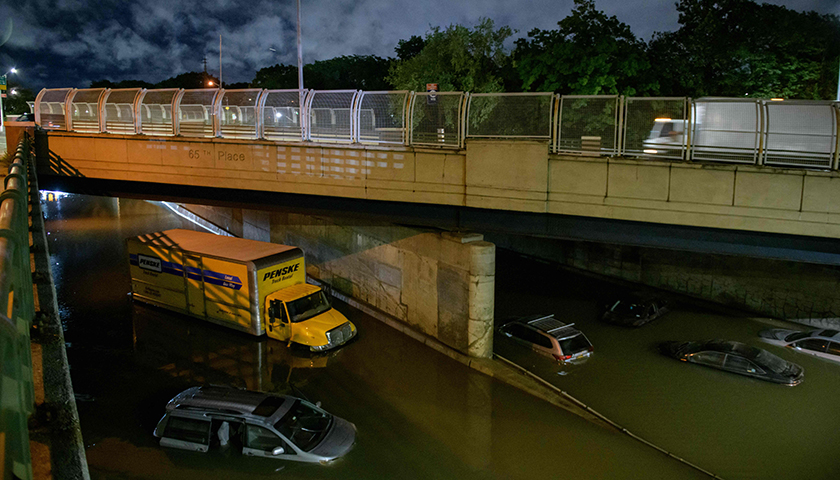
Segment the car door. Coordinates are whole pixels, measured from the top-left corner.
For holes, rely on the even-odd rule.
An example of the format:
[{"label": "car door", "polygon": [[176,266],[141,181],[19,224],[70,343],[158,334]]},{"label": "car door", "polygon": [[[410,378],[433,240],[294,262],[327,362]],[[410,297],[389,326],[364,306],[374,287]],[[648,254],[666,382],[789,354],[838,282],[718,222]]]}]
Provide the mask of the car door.
[{"label": "car door", "polygon": [[268,429],[261,426],[250,424],[246,424],[243,448],[243,454],[246,455],[273,458],[279,458],[294,459],[297,453],[283,438],[276,433]]},{"label": "car door", "polygon": [[801,352],[825,358],[829,341],[816,338],[808,338],[795,342],[792,346]]},{"label": "car door", "polygon": [[271,338],[283,341],[288,341],[291,336],[291,326],[285,303],[279,300],[269,300],[266,310],[266,333]]},{"label": "car door", "polygon": [[747,359],[738,355],[732,354],[727,354],[724,363],[724,369],[736,373],[749,376],[760,377],[765,376],[765,371]]},{"label": "car door", "polygon": [[208,419],[197,419],[170,415],[163,430],[163,432],[160,442],[161,446],[183,449],[202,452],[208,452],[210,441],[211,421]]}]

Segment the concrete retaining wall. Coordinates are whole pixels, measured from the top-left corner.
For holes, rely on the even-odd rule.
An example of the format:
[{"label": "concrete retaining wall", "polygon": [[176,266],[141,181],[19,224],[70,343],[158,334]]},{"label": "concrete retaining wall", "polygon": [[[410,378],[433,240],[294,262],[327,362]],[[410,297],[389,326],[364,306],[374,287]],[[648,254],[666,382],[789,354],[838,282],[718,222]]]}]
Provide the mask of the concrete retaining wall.
[{"label": "concrete retaining wall", "polygon": [[496,245],[528,255],[593,273],[683,294],[770,317],[784,319],[814,326],[840,328],[840,267],[743,257],[693,253],[681,251],[502,235],[487,235]]},{"label": "concrete retaining wall", "polygon": [[439,233],[384,224],[379,225],[294,214],[194,205],[184,205],[187,209],[238,236],[251,239],[299,246],[304,250],[309,275],[356,299],[378,308],[423,333],[433,337],[465,354],[476,357],[488,357],[492,352],[495,276],[495,246],[483,240],[482,235]]}]

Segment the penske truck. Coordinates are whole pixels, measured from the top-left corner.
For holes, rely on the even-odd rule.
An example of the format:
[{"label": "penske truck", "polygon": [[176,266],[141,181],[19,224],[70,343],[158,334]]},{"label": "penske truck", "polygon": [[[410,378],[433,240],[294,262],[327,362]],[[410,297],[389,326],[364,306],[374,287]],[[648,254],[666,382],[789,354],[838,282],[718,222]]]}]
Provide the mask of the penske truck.
[{"label": "penske truck", "polygon": [[224,236],[182,229],[173,229],[139,236],[127,239],[133,299],[193,316],[214,323],[259,336],[264,335],[284,342],[303,345],[316,352],[328,350],[344,344],[357,334],[356,326],[331,306],[322,288],[306,283],[304,252],[297,247]]}]

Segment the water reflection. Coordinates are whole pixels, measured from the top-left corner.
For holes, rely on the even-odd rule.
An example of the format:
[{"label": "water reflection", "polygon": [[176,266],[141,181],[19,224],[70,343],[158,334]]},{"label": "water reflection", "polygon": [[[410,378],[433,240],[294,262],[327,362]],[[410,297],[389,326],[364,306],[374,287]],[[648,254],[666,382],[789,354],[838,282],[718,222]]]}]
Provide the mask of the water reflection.
[{"label": "water reflection", "polygon": [[[325,356],[311,357],[289,350],[283,343],[244,334],[172,312],[131,302],[125,238],[170,228],[190,228],[187,223],[159,205],[140,201],[68,196],[46,206],[53,259],[59,266],[57,289],[67,330],[68,350],[74,389],[92,400],[78,404],[92,478],[131,478],[236,479],[279,474],[286,478],[518,479],[564,476],[580,478],[704,478],[699,474],[624,436],[602,428],[457,363],[405,335],[339,302],[335,306],[360,328],[355,342]],[[326,410],[358,426],[357,446],[346,457],[327,468],[268,459],[215,456],[160,448],[151,433],[169,399],[185,388],[202,382],[297,394],[322,403]]]}]

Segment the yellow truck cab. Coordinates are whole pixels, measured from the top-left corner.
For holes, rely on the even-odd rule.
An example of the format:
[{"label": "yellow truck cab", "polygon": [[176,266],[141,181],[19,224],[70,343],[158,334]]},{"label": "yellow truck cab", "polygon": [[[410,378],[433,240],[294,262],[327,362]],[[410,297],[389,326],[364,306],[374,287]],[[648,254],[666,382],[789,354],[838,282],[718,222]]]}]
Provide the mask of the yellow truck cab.
[{"label": "yellow truck cab", "polygon": [[356,335],[356,327],[339,312],[332,308],[327,297],[320,287],[307,284],[303,251],[296,247],[180,229],[174,229],[128,238],[127,245],[132,283],[132,298],[259,336],[265,334],[274,339],[306,346],[313,351],[329,350],[345,343]]}]

